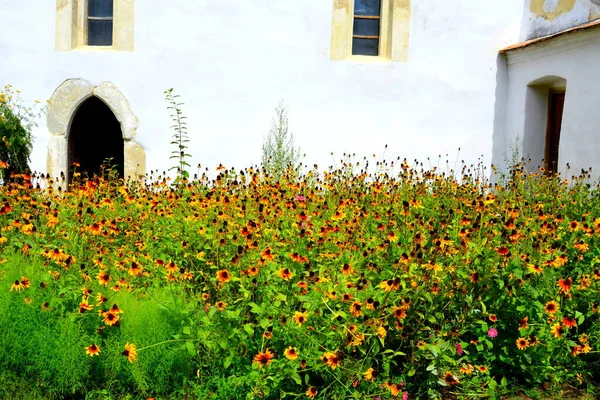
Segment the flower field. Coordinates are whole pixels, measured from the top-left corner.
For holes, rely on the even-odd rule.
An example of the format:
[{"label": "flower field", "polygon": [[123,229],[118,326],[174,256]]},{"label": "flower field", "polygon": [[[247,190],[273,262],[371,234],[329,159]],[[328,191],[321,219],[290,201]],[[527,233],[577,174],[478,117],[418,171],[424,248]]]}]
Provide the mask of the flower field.
[{"label": "flower field", "polygon": [[504,186],[492,186],[469,177],[457,180],[402,164],[397,173],[353,174],[346,168],[319,173],[315,169],[299,179],[272,180],[253,168],[237,172],[221,168],[215,180],[201,179],[173,185],[159,174],[146,187],[103,179],[78,183],[72,189],[43,191],[21,183],[0,187],[0,363],[0,398],[15,398],[21,392],[32,398],[175,398],[256,399],[260,398],[389,399],[499,397],[542,392],[553,396],[566,389],[598,395],[600,320],[600,192],[583,178],[569,185],[551,177],[518,175]]}]

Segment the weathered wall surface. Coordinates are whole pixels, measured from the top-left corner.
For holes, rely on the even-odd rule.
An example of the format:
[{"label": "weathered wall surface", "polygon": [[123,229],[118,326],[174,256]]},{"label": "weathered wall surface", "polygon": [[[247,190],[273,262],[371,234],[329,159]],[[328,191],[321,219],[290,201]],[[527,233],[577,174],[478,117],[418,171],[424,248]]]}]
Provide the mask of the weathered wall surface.
[{"label": "weathered wall surface", "polygon": [[600,1],[596,0],[525,0],[525,10],[521,35],[521,40],[527,40],[548,35],[579,25],[595,20],[600,18]]},{"label": "weathered wall surface", "polygon": [[[577,175],[584,169],[592,168],[594,179],[598,176],[600,169],[600,127],[597,116],[600,109],[600,82],[598,78],[598,65],[600,65],[600,27],[562,36],[538,45],[533,45],[508,53],[508,80],[506,109],[502,134],[495,135],[493,162],[498,165],[502,164],[505,155],[510,154],[510,144],[516,144],[520,154],[526,158],[531,158],[530,170],[535,172],[544,155],[547,115],[547,98],[549,87],[566,88],[565,102],[561,129],[558,162],[559,172],[567,177]],[[567,169],[567,162],[571,168]]]},{"label": "weathered wall surface", "polygon": [[[332,163],[330,151],[339,159],[344,151],[361,156],[381,155],[385,144],[389,145],[385,158],[431,159],[436,166],[438,153],[454,160],[460,147],[459,158],[474,163],[481,154],[488,163],[491,159],[498,49],[517,41],[523,17],[523,0],[456,0],[452,1],[412,0],[408,62],[390,63],[366,63],[329,60],[333,0],[288,1],[207,0],[187,1],[175,0],[135,2],[134,52],[55,51],[56,1],[37,1],[35,7],[24,1],[0,0],[3,27],[0,31],[0,84],[11,83],[31,99],[47,99],[62,82],[70,78],[82,78],[96,85],[105,81],[113,82],[126,97],[139,121],[136,139],[146,149],[148,169],[165,170],[169,167],[171,124],[162,90],[173,87],[182,96],[184,113],[188,118],[193,166],[199,163],[212,169],[221,162],[228,167],[243,167],[260,161],[262,138],[269,130],[274,108],[281,97],[290,105],[290,125],[309,165],[316,163],[322,168]],[[49,134],[44,122],[37,131],[32,161],[33,169],[44,172]]]}]

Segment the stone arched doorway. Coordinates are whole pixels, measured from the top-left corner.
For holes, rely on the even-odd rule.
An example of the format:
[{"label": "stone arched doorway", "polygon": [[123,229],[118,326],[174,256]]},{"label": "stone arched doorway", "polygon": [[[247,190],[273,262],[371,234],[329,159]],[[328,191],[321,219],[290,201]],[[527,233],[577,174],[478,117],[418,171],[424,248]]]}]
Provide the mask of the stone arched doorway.
[{"label": "stone arched doorway", "polygon": [[84,177],[100,176],[103,172],[101,168],[109,166],[116,171],[119,177],[124,177],[124,142],[120,124],[108,106],[97,97],[93,96],[83,102],[74,115],[68,134],[68,150],[69,182],[72,181],[73,166],[77,163],[77,170]]},{"label": "stone arched doorway", "polygon": [[[93,171],[100,158],[100,163],[112,154],[122,154],[122,158],[120,174],[126,179],[136,179],[145,177],[146,161],[145,151],[135,139],[137,133],[138,119],[132,111],[128,101],[112,82],[104,82],[96,86],[83,79],[69,79],[62,83],[51,96],[47,114],[47,124],[50,135],[47,157],[47,172],[54,180],[62,175],[68,179],[73,161],[82,162],[81,155],[88,157],[85,163]],[[89,117],[94,110],[103,112],[107,119],[99,125],[105,124],[116,133],[117,129],[116,119],[121,133],[120,140],[114,133],[112,144],[117,147],[99,151],[95,154],[95,150],[100,148],[106,138],[104,130],[94,128],[94,116]],[[121,161],[120,158],[115,157],[115,161]]]}]

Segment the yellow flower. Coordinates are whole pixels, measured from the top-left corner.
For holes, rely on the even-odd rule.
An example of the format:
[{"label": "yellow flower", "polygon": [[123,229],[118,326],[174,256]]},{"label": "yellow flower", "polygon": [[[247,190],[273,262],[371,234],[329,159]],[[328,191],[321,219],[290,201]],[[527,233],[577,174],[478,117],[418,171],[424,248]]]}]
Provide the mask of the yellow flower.
[{"label": "yellow flower", "polygon": [[297,348],[289,346],[284,352],[285,357],[289,359],[290,360],[294,360],[298,358],[299,352],[298,353],[296,349]]},{"label": "yellow flower", "polygon": [[301,327],[303,323],[305,323],[308,317],[308,313],[306,311],[304,312],[295,312],[293,317],[296,323]]},{"label": "yellow flower", "polygon": [[91,357],[99,355],[100,349],[97,345],[93,344],[86,348],[86,354],[90,355]]},{"label": "yellow flower", "polygon": [[127,358],[130,363],[133,363],[137,358],[137,349],[135,344],[131,344],[127,343],[126,342],[125,349],[121,354]]},{"label": "yellow flower", "polygon": [[376,374],[375,370],[372,367],[367,370],[367,371],[363,373],[365,380],[374,381]]}]

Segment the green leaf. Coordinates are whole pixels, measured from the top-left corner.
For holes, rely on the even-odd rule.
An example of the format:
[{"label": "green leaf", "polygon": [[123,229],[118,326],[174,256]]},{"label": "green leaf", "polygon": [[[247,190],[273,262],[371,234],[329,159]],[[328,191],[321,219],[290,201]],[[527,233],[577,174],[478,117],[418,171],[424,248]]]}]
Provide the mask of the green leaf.
[{"label": "green leaf", "polygon": [[190,335],[191,333],[191,327],[187,326],[184,326],[182,330],[184,335]]},{"label": "green leaf", "polygon": [[196,356],[196,349],[194,345],[191,341],[187,341],[185,342],[188,353],[191,356]]},{"label": "green leaf", "polygon": [[264,311],[262,307],[253,302],[249,302],[248,305],[250,306],[251,310],[252,313],[257,314],[262,314]]},{"label": "green leaf", "polygon": [[248,323],[244,325],[244,329],[250,336],[254,336],[254,330],[252,326],[252,324]]},{"label": "green leaf", "polygon": [[291,374],[292,379],[294,380],[296,384],[300,385],[302,384],[302,380],[300,376],[296,373],[292,373],[294,374]]}]

